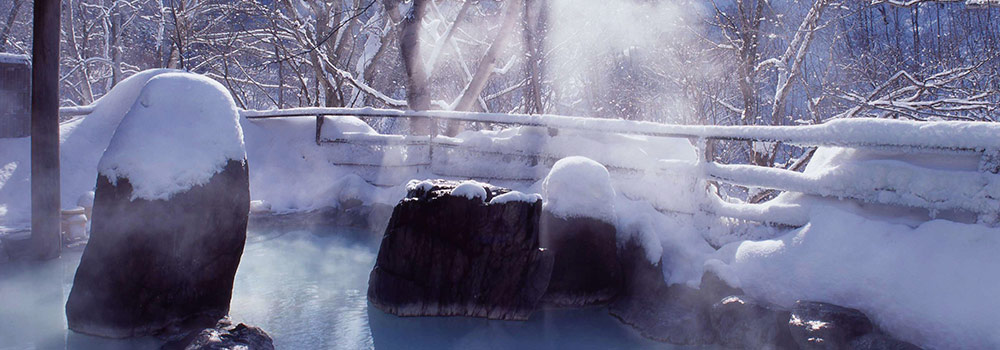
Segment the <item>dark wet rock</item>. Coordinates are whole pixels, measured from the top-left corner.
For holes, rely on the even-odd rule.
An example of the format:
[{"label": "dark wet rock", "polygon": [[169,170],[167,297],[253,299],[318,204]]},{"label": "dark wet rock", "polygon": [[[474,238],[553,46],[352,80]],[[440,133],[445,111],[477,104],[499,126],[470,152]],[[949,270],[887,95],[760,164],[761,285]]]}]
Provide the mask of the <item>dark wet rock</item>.
[{"label": "dark wet rock", "polygon": [[91,236],[83,254],[66,307],[68,328],[81,333],[116,338],[171,333],[186,329],[197,329],[210,326],[228,313],[234,278],[244,247],[249,208],[249,187],[246,160],[231,160],[221,172],[216,174],[206,183],[175,194],[167,200],[131,200],[132,186],[127,178],[118,179],[114,185],[103,174],[98,177]]},{"label": "dark wet rock", "polygon": [[[386,312],[402,316],[471,316],[495,319],[527,319],[546,290],[552,269],[552,255],[539,247],[538,220],[541,213],[541,201],[531,202],[512,201],[504,203],[490,204],[478,199],[451,196],[450,191],[458,183],[437,181],[434,185],[415,188],[395,207],[382,240],[375,266],[370,275],[368,297],[371,304]],[[505,191],[486,185],[488,200]]]},{"label": "dark wet rock", "polygon": [[609,312],[626,324],[630,325],[647,338],[677,344],[706,344],[713,343],[715,338],[714,331],[710,322],[709,311],[711,304],[699,290],[683,285],[667,286],[660,263],[654,264],[650,263],[643,248],[634,240],[630,240],[620,249],[620,259],[624,273],[624,285],[621,295],[610,305]]},{"label": "dark wet rock", "polygon": [[788,326],[795,341],[801,349],[844,349],[849,348],[851,342],[860,337],[873,331],[874,327],[868,317],[858,310],[821,302],[799,301],[792,307]]},{"label": "dark wet rock", "polygon": [[910,343],[899,340],[878,332],[874,332],[858,337],[850,342],[850,349],[855,350],[920,350],[921,348]]},{"label": "dark wet rock", "polygon": [[621,291],[623,283],[623,272],[617,255],[615,226],[598,219],[582,217],[560,218],[544,210],[541,217],[541,245],[553,253],[554,261],[552,275],[547,292],[543,299],[547,303],[558,306],[584,306],[609,303]]},{"label": "dark wet rock", "polygon": [[755,301],[742,296],[726,296],[712,306],[711,313],[711,322],[716,332],[718,343],[728,347],[740,349],[797,349],[796,345],[790,334],[788,326],[789,312],[772,305]]},{"label": "dark wet rock", "polygon": [[273,340],[265,331],[258,327],[248,325],[241,323],[234,327],[227,317],[221,320],[213,327],[191,332],[181,339],[169,342],[161,347],[161,350],[274,350]]}]

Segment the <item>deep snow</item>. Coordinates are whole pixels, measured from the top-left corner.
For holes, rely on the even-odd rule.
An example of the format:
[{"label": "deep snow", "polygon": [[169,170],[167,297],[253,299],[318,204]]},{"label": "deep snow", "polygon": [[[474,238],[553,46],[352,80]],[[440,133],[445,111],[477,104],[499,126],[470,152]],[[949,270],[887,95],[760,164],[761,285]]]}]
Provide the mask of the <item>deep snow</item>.
[{"label": "deep snow", "polygon": [[736,242],[721,248],[707,265],[754,297],[789,307],[798,299],[828,302],[861,310],[887,331],[900,338],[928,348],[945,349],[984,349],[1000,347],[1000,336],[995,321],[996,311],[1000,309],[1000,281],[994,276],[1000,268],[1000,229],[933,219],[914,227],[865,218],[830,206],[820,206],[813,211],[808,225],[771,240]]}]

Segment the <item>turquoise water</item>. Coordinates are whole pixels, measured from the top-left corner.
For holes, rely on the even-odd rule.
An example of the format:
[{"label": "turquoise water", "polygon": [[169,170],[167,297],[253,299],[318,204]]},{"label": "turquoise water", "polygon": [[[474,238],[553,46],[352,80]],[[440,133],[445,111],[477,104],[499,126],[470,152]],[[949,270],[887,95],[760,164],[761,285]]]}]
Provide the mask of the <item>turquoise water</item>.
[{"label": "turquoise water", "polygon": [[[246,249],[236,277],[231,312],[233,322],[243,322],[261,327],[271,335],[278,349],[642,349],[679,349],[674,346],[647,340],[609,316],[604,308],[574,310],[545,310],[536,312],[529,321],[496,321],[459,317],[427,317],[403,318],[386,314],[369,305],[366,299],[367,279],[377,253],[377,237],[368,232],[346,228],[320,226],[306,229],[282,228],[251,228]],[[63,308],[81,252],[64,251],[62,258],[44,263],[11,263],[0,265],[0,349],[157,349],[161,343],[157,339],[147,338],[124,341],[108,340],[76,334],[66,329]]]}]

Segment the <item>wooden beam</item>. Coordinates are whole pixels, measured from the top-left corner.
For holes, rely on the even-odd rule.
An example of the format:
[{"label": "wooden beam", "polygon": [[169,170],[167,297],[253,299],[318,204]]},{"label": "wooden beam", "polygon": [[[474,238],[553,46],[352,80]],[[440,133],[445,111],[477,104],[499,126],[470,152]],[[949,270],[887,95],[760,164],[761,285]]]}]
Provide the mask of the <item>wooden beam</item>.
[{"label": "wooden beam", "polygon": [[60,22],[60,0],[34,0],[31,99],[31,205],[32,210],[31,225],[31,238],[35,259],[51,259],[59,257],[61,248],[60,205],[59,129],[59,100],[58,93]]}]

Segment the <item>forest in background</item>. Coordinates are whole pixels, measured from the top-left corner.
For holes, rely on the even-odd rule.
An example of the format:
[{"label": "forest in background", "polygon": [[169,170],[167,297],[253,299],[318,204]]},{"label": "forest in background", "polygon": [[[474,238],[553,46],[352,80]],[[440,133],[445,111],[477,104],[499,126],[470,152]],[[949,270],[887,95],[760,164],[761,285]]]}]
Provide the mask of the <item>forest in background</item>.
[{"label": "forest in background", "polygon": [[[997,121],[1000,116],[1000,8],[986,0],[703,0],[408,0],[271,0],[249,1],[199,0],[66,0],[62,1],[61,96],[63,106],[89,105],[127,76],[149,68],[175,68],[205,74],[224,84],[242,109],[263,109],[308,106],[398,108],[569,115],[689,124],[736,125],[812,125],[833,118],[868,117],[925,120]],[[715,157],[723,162],[794,168],[809,150],[762,142],[733,142],[714,148]],[[30,54],[32,1],[10,0],[0,3],[0,52]],[[402,126],[379,120],[379,131],[427,133],[428,125]],[[459,133],[461,125],[441,125],[445,134]]]}]

